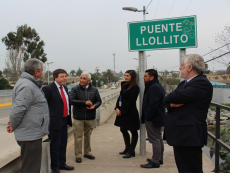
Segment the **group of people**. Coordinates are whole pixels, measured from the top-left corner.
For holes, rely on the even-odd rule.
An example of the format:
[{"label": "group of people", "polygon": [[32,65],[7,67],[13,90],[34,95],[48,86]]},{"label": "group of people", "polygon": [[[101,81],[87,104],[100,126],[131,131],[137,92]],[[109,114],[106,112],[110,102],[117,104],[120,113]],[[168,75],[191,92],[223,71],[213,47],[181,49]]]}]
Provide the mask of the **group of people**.
[{"label": "group of people", "polygon": [[[159,81],[157,71],[153,69],[146,70],[143,76],[145,87],[142,106],[141,120],[137,109],[136,103],[140,90],[136,80],[137,76],[135,70],[129,70],[125,72],[124,80],[121,84],[121,91],[116,103],[115,109],[117,114],[114,125],[119,127],[124,139],[125,147],[123,151],[119,152],[125,159],[135,157],[135,150],[138,140],[138,131],[140,128],[140,123],[145,123],[149,142],[152,144],[152,149],[153,153],[152,158],[147,159],[147,163],[140,165],[143,168],[159,168],[163,163],[164,146],[163,139],[164,138],[170,146],[173,146],[175,159],[179,173],[202,173],[202,147],[207,144],[207,126],[206,121],[208,108],[212,98],[213,87],[204,74],[205,64],[203,59],[200,55],[194,54],[190,54],[185,56],[180,67],[180,77],[184,79],[173,92],[165,96],[164,89]],[[67,75],[66,71],[62,69],[58,69],[53,72],[54,82],[40,89],[42,85],[43,63],[36,59],[30,59],[25,62],[24,71],[13,89],[12,100],[12,107],[8,124],[7,131],[10,133],[14,131],[16,140],[21,147],[22,173],[40,172],[41,165],[42,139],[45,135],[49,135],[50,143],[51,167],[53,173],[59,173],[61,169],[68,170],[73,170],[75,167],[66,165],[67,125],[73,126],[74,136],[75,162],[82,163],[82,156],[89,159],[94,160],[95,156],[92,155],[90,143],[90,137],[93,130],[96,110],[101,104],[101,99],[98,90],[90,84],[91,76],[87,73],[83,73],[80,78],[80,84],[72,88],[70,95],[65,85],[67,80]],[[84,155],[82,155],[82,141],[84,135]],[[71,116],[71,105],[73,105],[73,123]],[[164,137],[162,139],[162,127],[164,127]],[[129,130],[132,133],[130,138]]]},{"label": "group of people", "polygon": [[[120,95],[117,101],[115,109],[117,116],[114,124],[119,127],[124,139],[125,147],[124,151],[120,152],[119,154],[124,155],[123,158],[135,157],[135,149],[138,139],[138,131],[140,128],[140,121],[145,124],[149,141],[152,145],[152,149],[153,153],[152,158],[147,159],[147,164],[139,165],[143,168],[159,168],[163,163],[164,146],[162,136],[162,127],[164,126],[164,134],[163,138],[166,140],[168,145],[173,146],[174,154],[177,167],[179,173],[203,173],[202,166],[202,147],[207,144],[207,126],[206,121],[209,105],[212,99],[213,89],[212,85],[203,73],[205,70],[205,65],[204,60],[199,54],[189,54],[184,57],[180,67],[180,77],[184,79],[173,92],[169,94],[165,97],[165,91],[161,84],[159,83],[157,70],[151,69],[146,70],[143,78],[145,84],[144,97],[139,99],[143,100],[141,116],[141,120],[139,119],[139,115],[136,106],[136,102],[139,92],[139,88],[136,81],[136,73],[132,70],[125,71],[125,81],[121,83],[121,88]],[[128,130],[132,134],[131,139]]]},{"label": "group of people", "polygon": [[[91,79],[91,75],[87,73],[83,73],[80,78],[80,85],[73,87],[69,95],[68,89],[65,85],[67,81],[67,72],[62,69],[56,69],[53,73],[54,82],[46,86],[41,89],[43,81],[41,79],[43,72],[43,63],[37,59],[32,58],[26,61],[24,65],[24,71],[14,87],[12,95],[12,107],[8,124],[7,131],[10,133],[14,132],[17,143],[21,146],[21,159],[22,163],[21,170],[22,173],[40,173],[42,152],[42,138],[48,134],[50,141],[50,146],[51,168],[53,173],[58,173],[62,170],[74,170],[74,167],[66,165],[66,151],[68,135],[67,126],[73,126],[75,145],[75,155],[77,164],[82,162],[82,140],[84,135],[84,153],[83,157],[93,160],[95,159],[91,152],[90,139],[94,126],[94,121],[96,114],[96,110],[101,104],[101,99],[98,90],[90,84]],[[72,123],[71,110],[71,105],[73,105],[73,121]]]}]

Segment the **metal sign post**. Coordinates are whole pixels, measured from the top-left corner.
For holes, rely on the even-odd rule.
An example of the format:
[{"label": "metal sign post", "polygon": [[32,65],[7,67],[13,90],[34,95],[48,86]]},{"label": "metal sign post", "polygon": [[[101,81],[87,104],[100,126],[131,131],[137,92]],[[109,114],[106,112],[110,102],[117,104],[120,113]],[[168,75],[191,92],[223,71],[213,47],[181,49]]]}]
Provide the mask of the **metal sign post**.
[{"label": "metal sign post", "polygon": [[[144,82],[143,78],[146,70],[146,59],[145,52],[143,51],[139,51],[139,82],[140,91],[139,100],[140,107],[139,111],[140,115],[140,121],[142,117],[142,107],[144,92]],[[140,153],[141,155],[145,155],[146,153],[146,133],[145,124],[140,123]]]},{"label": "metal sign post", "polygon": [[[183,49],[179,49],[179,60],[180,66],[186,54],[186,49],[185,48]],[[185,79],[181,78],[180,77],[180,81],[183,81]]]},{"label": "metal sign post", "polygon": [[[138,52],[139,56],[139,85],[140,89],[139,102],[140,110],[140,121],[142,117],[142,107],[144,92],[144,82],[143,78],[147,67],[146,67],[147,65],[146,56],[144,51],[140,51]],[[146,155],[146,131],[145,124],[140,123],[140,154],[142,155]],[[145,6],[143,6],[143,20],[145,20]]]}]

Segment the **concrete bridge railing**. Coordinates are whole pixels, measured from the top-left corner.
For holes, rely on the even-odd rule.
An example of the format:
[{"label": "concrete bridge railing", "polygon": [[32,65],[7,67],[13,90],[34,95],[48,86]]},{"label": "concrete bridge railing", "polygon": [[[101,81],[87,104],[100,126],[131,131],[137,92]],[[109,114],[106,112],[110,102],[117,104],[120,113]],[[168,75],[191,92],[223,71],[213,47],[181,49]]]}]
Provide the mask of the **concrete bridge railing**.
[{"label": "concrete bridge railing", "polygon": [[[96,110],[96,114],[95,125],[94,127],[99,126],[106,122],[111,116],[114,112],[115,104],[120,92],[117,90],[113,90],[115,91],[112,91],[108,94],[102,96],[102,105]],[[21,166],[20,157],[20,148],[19,148],[16,143],[16,146],[18,149],[14,151],[14,153],[11,152],[10,158],[9,155],[3,156],[4,160],[3,158],[2,162],[0,158],[0,172],[5,172],[16,173],[20,170]],[[43,137],[42,157],[42,164],[41,171],[44,172],[50,173],[51,171],[49,164],[50,162],[49,145],[49,141],[48,136]],[[73,137],[73,129],[72,127],[68,127],[68,143]],[[13,148],[9,148],[10,151]]]}]

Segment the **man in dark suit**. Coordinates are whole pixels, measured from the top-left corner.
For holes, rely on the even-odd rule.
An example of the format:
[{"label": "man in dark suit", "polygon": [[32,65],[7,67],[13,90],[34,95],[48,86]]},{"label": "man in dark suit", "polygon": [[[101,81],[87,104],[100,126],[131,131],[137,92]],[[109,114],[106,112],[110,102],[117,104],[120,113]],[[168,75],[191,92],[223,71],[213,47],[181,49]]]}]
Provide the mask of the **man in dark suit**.
[{"label": "man in dark suit", "polygon": [[168,144],[174,148],[174,152],[176,164],[178,169],[179,173],[203,173],[202,168],[202,147],[207,144],[207,126],[206,121],[209,105],[212,99],[213,87],[209,81],[203,73],[205,69],[205,64],[203,59],[200,55],[194,54],[190,54],[185,56],[180,67],[180,77],[186,79],[180,83],[175,91],[174,91],[165,98],[165,106],[168,110],[166,115],[165,132],[165,136]]},{"label": "man in dark suit", "polygon": [[151,159],[147,159],[148,163],[146,164],[142,164],[141,167],[144,168],[159,168],[161,163],[162,165],[163,163],[163,158],[164,146],[161,131],[161,127],[164,126],[165,120],[165,109],[164,104],[165,92],[163,86],[159,83],[157,71],[153,69],[149,69],[145,71],[145,74],[143,78],[145,85],[145,90],[143,99],[142,112],[142,123],[145,123],[146,128],[149,141],[152,145],[153,153],[153,155]]},{"label": "man in dark suit", "polygon": [[58,69],[53,72],[54,81],[53,83],[42,88],[42,89],[45,94],[48,103],[50,115],[49,137],[51,141],[50,145],[51,163],[51,168],[53,173],[59,173],[60,168],[61,169],[68,170],[72,170],[75,168],[74,167],[66,165],[66,159],[67,133],[67,125],[72,126],[71,113],[71,105],[67,87],[65,86],[67,79],[67,72],[62,69]]}]

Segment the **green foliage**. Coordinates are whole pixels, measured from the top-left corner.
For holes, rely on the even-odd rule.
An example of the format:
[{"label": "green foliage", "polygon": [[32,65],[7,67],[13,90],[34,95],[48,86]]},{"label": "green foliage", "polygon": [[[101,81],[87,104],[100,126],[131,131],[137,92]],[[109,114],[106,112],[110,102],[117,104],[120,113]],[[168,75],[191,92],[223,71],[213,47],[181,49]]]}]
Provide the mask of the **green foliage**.
[{"label": "green foliage", "polygon": [[[46,71],[45,76],[47,79],[48,77],[48,71]],[[49,72],[49,76],[51,76],[53,74],[50,70]]]},{"label": "green foliage", "polygon": [[81,76],[81,75],[83,72],[83,70],[81,70],[80,66],[76,72],[76,76]]},{"label": "green foliage", "polygon": [[[226,173],[230,173],[230,153],[224,149],[224,148],[220,146],[220,148],[219,153],[220,157],[224,162],[220,164],[220,172]],[[225,143],[228,145],[230,145],[230,123],[225,126],[220,128],[220,135],[221,133],[220,139]],[[213,140],[213,144],[210,149],[210,157],[212,158],[214,156],[215,152],[215,143]]]},{"label": "green foliage", "polygon": [[11,89],[12,88],[11,85],[10,85],[8,80],[2,77],[2,72],[0,69],[0,90]]},{"label": "green foliage", "polygon": [[104,72],[102,72],[104,78],[105,76],[108,80],[108,82],[117,82],[119,79],[119,77],[115,76],[112,70],[110,69],[108,69]]},{"label": "green foliage", "polygon": [[46,53],[44,53],[44,48],[45,44],[43,40],[40,40],[40,38],[38,34],[35,29],[33,29],[25,24],[17,27],[17,32],[9,32],[6,36],[2,38],[2,42],[6,45],[8,51],[10,49],[16,50],[21,53],[22,51],[24,63],[27,59],[32,58],[36,58],[42,61],[42,62],[46,62],[47,60]]},{"label": "green foliage", "polygon": [[96,86],[96,80],[98,80],[97,85],[99,87],[101,87],[101,81],[103,81],[103,84],[107,84],[108,82],[107,78],[105,77],[101,77],[95,73],[93,75],[91,72],[91,78],[93,87],[94,86]]},{"label": "green foliage", "polygon": [[75,70],[71,70],[70,73],[70,75],[75,76]]}]

